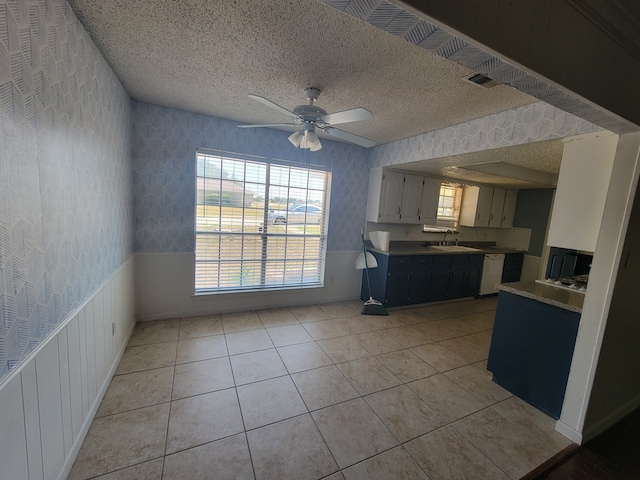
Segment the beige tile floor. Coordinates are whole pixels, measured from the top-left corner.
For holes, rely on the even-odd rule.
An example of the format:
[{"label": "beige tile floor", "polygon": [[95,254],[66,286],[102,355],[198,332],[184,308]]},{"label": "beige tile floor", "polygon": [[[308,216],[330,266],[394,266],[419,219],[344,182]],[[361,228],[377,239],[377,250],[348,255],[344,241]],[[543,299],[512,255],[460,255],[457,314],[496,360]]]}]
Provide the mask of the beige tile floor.
[{"label": "beige tile floor", "polygon": [[151,322],[138,324],[71,471],[70,480],[97,478],[104,480],[304,479],[351,480],[369,479],[494,480],[519,478],[570,444],[554,430],[554,421],[493,383],[486,364],[496,302],[495,297],[392,311],[389,317],[360,315],[361,302],[353,302]]}]

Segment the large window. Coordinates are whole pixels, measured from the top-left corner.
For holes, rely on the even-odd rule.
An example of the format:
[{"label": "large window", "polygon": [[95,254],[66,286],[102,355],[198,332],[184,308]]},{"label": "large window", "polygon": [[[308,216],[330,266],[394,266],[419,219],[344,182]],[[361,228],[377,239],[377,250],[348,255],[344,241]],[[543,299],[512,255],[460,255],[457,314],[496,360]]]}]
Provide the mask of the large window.
[{"label": "large window", "polygon": [[195,279],[196,292],[322,285],[324,272],[330,172],[320,170],[198,152],[197,157]]}]

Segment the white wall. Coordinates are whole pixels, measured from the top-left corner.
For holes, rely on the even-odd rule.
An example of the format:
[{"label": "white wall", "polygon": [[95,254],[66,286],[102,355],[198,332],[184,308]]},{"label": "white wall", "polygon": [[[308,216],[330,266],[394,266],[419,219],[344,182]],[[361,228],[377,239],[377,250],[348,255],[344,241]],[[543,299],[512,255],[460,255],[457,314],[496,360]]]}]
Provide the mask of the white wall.
[{"label": "white wall", "polygon": [[[14,371],[0,383],[0,403],[2,410],[0,417],[0,477],[9,480],[65,479],[69,472],[135,325],[133,277],[134,264],[132,256],[85,302],[77,309]],[[112,324],[116,326],[112,336]]]},{"label": "white wall", "polygon": [[[561,416],[556,426],[557,430],[578,443],[588,439],[612,425],[629,411],[622,409],[610,411],[611,415],[605,418],[602,412],[591,426],[585,422],[586,415],[597,365],[600,360],[600,350],[607,324],[609,308],[614,291],[614,285],[619,266],[631,210],[636,191],[639,173],[638,164],[638,156],[640,149],[640,133],[620,135],[616,153],[602,222],[591,269],[588,289],[586,295]],[[631,381],[637,381],[637,373],[634,367],[633,372],[619,372],[615,375],[624,375]]]},{"label": "white wall", "polygon": [[240,292],[224,294],[194,295],[194,253],[137,253],[135,257],[135,282],[137,319],[142,321],[169,318],[186,317],[214,313],[222,313],[308,304],[337,302],[358,299],[360,294],[361,272],[355,269],[355,260],[360,251],[336,251],[327,253],[324,287],[288,289],[279,290],[275,295],[273,291]]},{"label": "white wall", "polygon": [[640,350],[637,345],[640,340],[640,304],[637,300],[638,292],[638,276],[640,272],[640,256],[638,252],[640,245],[640,196],[636,196],[632,211],[620,265],[615,282],[614,291],[594,380],[585,423],[586,428],[584,434],[590,437],[600,432],[602,425],[607,425],[640,407],[640,378],[636,370],[640,364]]}]

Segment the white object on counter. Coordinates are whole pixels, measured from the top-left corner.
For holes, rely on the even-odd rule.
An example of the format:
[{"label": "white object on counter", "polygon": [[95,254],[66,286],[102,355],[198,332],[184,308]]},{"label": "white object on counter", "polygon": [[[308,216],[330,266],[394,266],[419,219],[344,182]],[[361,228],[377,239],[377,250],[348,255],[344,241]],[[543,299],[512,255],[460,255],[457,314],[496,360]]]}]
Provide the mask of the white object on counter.
[{"label": "white object on counter", "polygon": [[390,235],[390,231],[372,231],[374,232],[369,232],[369,236],[372,243],[374,247],[380,250],[385,251],[389,251]]},{"label": "white object on counter", "polygon": [[485,254],[484,259],[479,295],[485,295],[498,292],[496,285],[500,283],[502,278],[502,274],[505,255],[503,254]]}]

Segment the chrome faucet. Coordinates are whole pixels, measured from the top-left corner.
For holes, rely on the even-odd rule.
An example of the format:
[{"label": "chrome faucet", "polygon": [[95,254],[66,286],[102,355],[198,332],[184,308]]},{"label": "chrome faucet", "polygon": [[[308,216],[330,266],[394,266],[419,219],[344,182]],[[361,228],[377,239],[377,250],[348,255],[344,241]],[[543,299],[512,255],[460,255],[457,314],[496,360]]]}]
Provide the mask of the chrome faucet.
[{"label": "chrome faucet", "polygon": [[[447,245],[446,238],[448,233],[449,234],[457,235],[458,233],[459,232],[449,229],[448,229],[443,232],[443,238],[441,242],[440,243],[441,246],[443,246]],[[455,238],[455,243],[456,247],[458,244],[458,240],[456,236]]]}]

